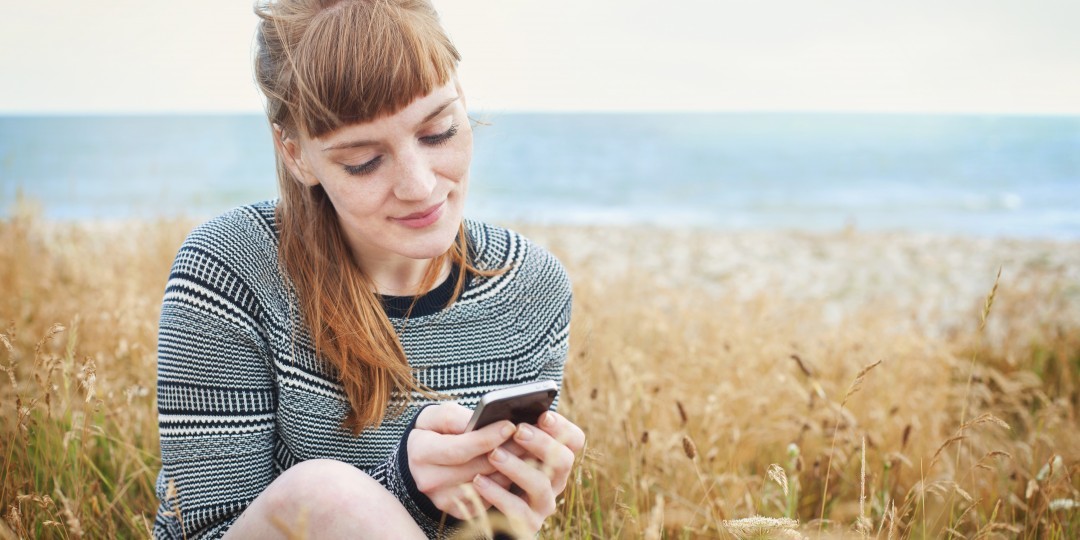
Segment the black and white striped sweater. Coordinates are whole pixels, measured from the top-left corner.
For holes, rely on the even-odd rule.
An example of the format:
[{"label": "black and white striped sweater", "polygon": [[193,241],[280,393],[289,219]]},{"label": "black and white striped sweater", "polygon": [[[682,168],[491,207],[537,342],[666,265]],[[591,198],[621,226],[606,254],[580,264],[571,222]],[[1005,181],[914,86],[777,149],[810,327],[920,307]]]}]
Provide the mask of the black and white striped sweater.
[{"label": "black and white striped sweater", "polygon": [[[162,463],[156,486],[160,502],[154,529],[155,538],[219,538],[243,511],[281,472],[301,461],[316,458],[338,459],[364,470],[398,498],[430,536],[436,536],[441,513],[414,487],[400,440],[421,407],[429,403],[421,396],[400,416],[355,436],[340,427],[349,404],[331,368],[316,358],[293,291],[278,266],[278,237],[272,200],[232,210],[194,229],[179,250],[165,292],[159,328],[157,392]],[[394,307],[402,298],[387,298],[387,310],[418,381],[471,409],[485,391],[513,384],[544,379],[560,382],[568,349],[571,290],[564,268],[551,254],[513,231],[467,220],[465,225],[478,269],[510,268],[493,278],[471,277],[458,301],[444,309],[451,279],[422,298],[406,321]]]}]

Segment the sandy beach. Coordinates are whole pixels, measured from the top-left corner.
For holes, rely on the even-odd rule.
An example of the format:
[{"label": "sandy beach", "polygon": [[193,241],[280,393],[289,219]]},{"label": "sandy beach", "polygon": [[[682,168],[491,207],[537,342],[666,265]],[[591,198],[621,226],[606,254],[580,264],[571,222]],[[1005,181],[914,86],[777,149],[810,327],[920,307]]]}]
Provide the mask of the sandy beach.
[{"label": "sandy beach", "polygon": [[941,337],[972,326],[1001,268],[1000,295],[1044,294],[1044,310],[1027,314],[1034,318],[1051,314],[1071,316],[1067,322],[1080,325],[1080,241],[983,238],[920,233],[847,231],[834,233],[727,231],[641,227],[537,227],[510,225],[557,254],[579,284],[602,289],[629,277],[647,280],[664,289],[684,289],[716,302],[743,302],[762,297],[817,306],[824,321],[836,323],[869,310],[898,316],[897,324],[932,337]]}]

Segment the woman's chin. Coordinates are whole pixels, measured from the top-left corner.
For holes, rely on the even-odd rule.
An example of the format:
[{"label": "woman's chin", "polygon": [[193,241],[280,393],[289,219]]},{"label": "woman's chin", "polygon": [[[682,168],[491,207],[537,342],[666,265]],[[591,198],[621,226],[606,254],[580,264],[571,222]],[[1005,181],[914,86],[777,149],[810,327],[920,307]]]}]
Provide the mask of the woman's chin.
[{"label": "woman's chin", "polygon": [[403,238],[392,248],[403,256],[418,260],[435,258],[447,252],[453,245],[457,235],[458,227],[456,223],[452,227],[448,225],[429,231],[411,231],[405,235],[413,238]]}]

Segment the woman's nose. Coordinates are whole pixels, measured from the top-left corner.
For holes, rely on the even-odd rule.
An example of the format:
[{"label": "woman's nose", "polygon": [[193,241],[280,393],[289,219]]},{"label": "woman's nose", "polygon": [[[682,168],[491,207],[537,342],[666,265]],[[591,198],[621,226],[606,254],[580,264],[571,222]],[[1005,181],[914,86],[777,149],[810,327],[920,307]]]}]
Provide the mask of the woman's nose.
[{"label": "woman's nose", "polygon": [[436,186],[436,175],[431,165],[421,152],[413,150],[399,156],[399,170],[394,185],[394,195],[401,200],[411,200],[420,201],[427,200]]}]

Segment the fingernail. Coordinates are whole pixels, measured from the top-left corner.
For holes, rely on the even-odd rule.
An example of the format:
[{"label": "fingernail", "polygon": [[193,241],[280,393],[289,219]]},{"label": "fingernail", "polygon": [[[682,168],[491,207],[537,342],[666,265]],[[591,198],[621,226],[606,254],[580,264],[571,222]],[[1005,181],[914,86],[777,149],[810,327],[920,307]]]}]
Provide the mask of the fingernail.
[{"label": "fingernail", "polygon": [[527,425],[522,424],[518,428],[516,436],[518,440],[527,441],[531,439],[533,435],[532,428]]},{"label": "fingernail", "polygon": [[553,413],[548,412],[543,415],[541,420],[541,424],[545,427],[552,427],[556,424],[556,419]]},{"label": "fingernail", "polygon": [[496,448],[491,454],[491,460],[497,462],[501,462],[505,461],[506,457],[506,452],[500,448]]},{"label": "fingernail", "polygon": [[478,474],[474,477],[474,483],[481,487],[485,487],[489,486],[491,481],[486,477],[482,475]]},{"label": "fingernail", "polygon": [[508,438],[515,433],[515,425],[508,423],[500,430],[500,434],[505,438]]}]

